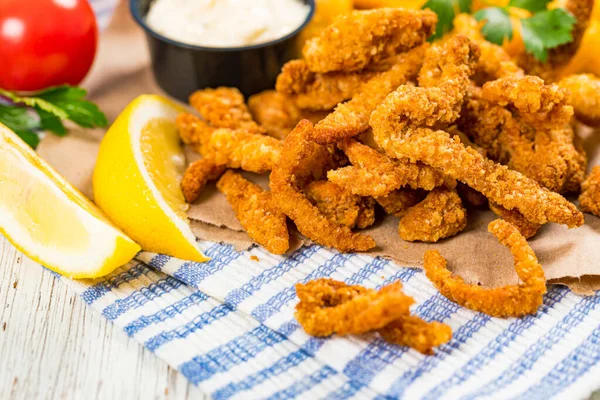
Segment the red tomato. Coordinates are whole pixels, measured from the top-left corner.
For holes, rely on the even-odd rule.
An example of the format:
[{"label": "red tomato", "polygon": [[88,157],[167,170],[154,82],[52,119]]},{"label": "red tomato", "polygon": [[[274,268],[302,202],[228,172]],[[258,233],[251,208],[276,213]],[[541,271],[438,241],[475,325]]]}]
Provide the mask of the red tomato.
[{"label": "red tomato", "polygon": [[94,13],[86,0],[0,0],[0,87],[8,90],[31,91],[62,84],[77,85],[82,81],[92,65],[97,46],[97,27]]}]

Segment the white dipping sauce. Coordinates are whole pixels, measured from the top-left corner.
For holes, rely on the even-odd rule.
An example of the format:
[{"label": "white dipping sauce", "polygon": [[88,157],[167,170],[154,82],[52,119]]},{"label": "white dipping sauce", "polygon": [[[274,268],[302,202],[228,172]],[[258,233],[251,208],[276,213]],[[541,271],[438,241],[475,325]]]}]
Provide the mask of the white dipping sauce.
[{"label": "white dipping sauce", "polygon": [[147,16],[147,23],[152,29],[168,38],[188,44],[210,47],[236,47],[263,43],[280,38],[294,31],[306,20],[310,7],[299,0],[155,0],[151,6]]}]

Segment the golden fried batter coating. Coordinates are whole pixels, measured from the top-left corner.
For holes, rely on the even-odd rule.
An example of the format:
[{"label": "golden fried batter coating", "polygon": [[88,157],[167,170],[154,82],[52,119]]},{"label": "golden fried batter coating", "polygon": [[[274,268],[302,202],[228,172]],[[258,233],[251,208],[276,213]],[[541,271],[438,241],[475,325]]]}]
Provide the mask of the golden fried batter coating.
[{"label": "golden fried batter coating", "polygon": [[344,151],[353,165],[328,172],[328,179],[358,195],[378,197],[385,196],[391,192],[405,186],[415,189],[431,190],[436,187],[449,182],[444,174],[439,171],[421,163],[411,163],[407,159],[393,160],[370,147],[353,140],[347,140],[338,145]]},{"label": "golden fried batter coating", "polygon": [[[544,87],[537,88],[537,94],[529,92],[531,98],[537,98],[537,104],[528,104],[526,100],[520,100],[521,106],[539,110],[531,114],[522,113],[512,105],[507,103],[511,110],[483,97],[482,90],[472,87],[464,104],[459,122],[460,128],[469,133],[474,141],[485,148],[490,158],[526,175],[550,190],[562,193],[578,192],[587,162],[585,155],[575,144],[575,135],[572,127],[564,122],[570,118],[570,106],[560,105],[565,101],[564,97],[550,105],[551,111],[547,112],[541,111],[541,93]],[[527,85],[523,85],[523,93],[527,94]],[[486,86],[489,90],[485,93],[490,96],[490,86]],[[554,94],[564,93],[558,91]]]},{"label": "golden fried batter coating", "polygon": [[193,92],[189,99],[190,104],[196,109],[209,124],[216,128],[239,129],[244,129],[258,133],[264,133],[264,131],[253,119],[245,103],[244,97],[237,88],[225,87],[221,87],[214,89],[204,89]]},{"label": "golden fried batter coating", "polygon": [[490,209],[498,216],[515,227],[520,233],[522,235],[527,239],[532,237],[538,232],[541,227],[541,225],[532,222],[526,219],[519,211],[515,210],[508,210],[490,201],[489,205]]},{"label": "golden fried batter coating", "polygon": [[573,205],[561,196],[540,187],[536,182],[517,172],[486,159],[474,149],[466,148],[457,137],[453,139],[445,132],[418,126],[433,127],[441,123],[451,124],[458,116],[468,86],[473,63],[477,60],[477,51],[465,37],[456,36],[445,44],[438,57],[439,63],[431,72],[421,71],[420,76],[428,75],[427,85],[438,84],[434,87],[416,87],[402,86],[388,96],[371,115],[370,122],[376,142],[387,154],[396,158],[408,157],[413,160],[422,162],[443,171],[447,175],[464,183],[483,194],[489,199],[510,210],[517,208],[527,219],[537,223],[558,222],[573,227],[583,225],[583,216]]},{"label": "golden fried batter coating", "polygon": [[403,188],[391,192],[384,196],[375,197],[375,200],[384,210],[387,214],[396,216],[397,217],[403,217],[409,209],[422,201],[426,196],[426,192],[423,190],[418,190],[407,188]]},{"label": "golden fried batter coating", "polygon": [[199,118],[192,114],[188,113],[180,113],[176,119],[176,124],[180,137],[184,143],[195,147],[200,146],[208,141],[215,129]]},{"label": "golden fried batter coating", "polygon": [[419,241],[423,242],[434,243],[442,239],[453,236],[461,232],[467,226],[467,213],[456,191],[444,188],[437,188],[430,192],[422,202],[409,209],[401,219],[399,225],[399,234],[402,239],[408,241]]},{"label": "golden fried batter coating", "polygon": [[283,146],[282,155],[279,162],[274,165],[270,178],[270,184],[273,195],[279,209],[294,221],[299,231],[312,240],[322,245],[335,248],[342,252],[355,251],[365,251],[375,247],[375,242],[371,237],[354,233],[348,228],[332,222],[325,216],[302,194],[299,181],[303,180],[301,175],[307,173],[307,167],[313,163],[313,158],[324,148],[308,140],[314,127],[308,120],[302,120],[292,132],[287,136]]},{"label": "golden fried batter coating", "polygon": [[187,168],[182,179],[181,185],[184,197],[187,203],[192,203],[198,199],[202,191],[208,182],[209,181],[218,179],[225,170],[225,166],[217,166],[212,159],[203,158],[190,164]]},{"label": "golden fried batter coating", "polygon": [[596,127],[600,126],[600,79],[591,74],[582,74],[578,75],[571,75],[559,80],[558,85],[570,92],[570,103],[574,109],[575,117],[583,123],[589,126]]},{"label": "golden fried batter coating", "polygon": [[446,131],[450,136],[458,136],[461,142],[467,147],[472,148],[482,155],[483,157],[487,157],[487,150],[473,142],[471,140],[468,136],[458,129],[457,125],[453,125],[448,127]]},{"label": "golden fried batter coating", "polygon": [[307,119],[313,123],[317,123],[326,117],[331,110],[315,111],[304,109],[299,109],[289,97],[276,92],[272,90],[267,90],[252,96],[248,99],[248,107],[253,117],[267,132],[271,136],[280,139],[284,139],[300,120]]},{"label": "golden fried batter coating", "polygon": [[496,236],[503,245],[509,248],[515,259],[515,269],[522,283],[518,285],[513,285],[490,289],[475,285],[466,284],[462,278],[454,275],[447,269],[445,260],[437,250],[430,250],[426,252],[424,266],[426,275],[442,295],[464,307],[496,317],[516,317],[535,313],[543,301],[543,296],[546,292],[546,280],[544,272],[535,254],[525,239],[514,226],[504,220],[495,220],[489,224],[488,228],[490,232]]},{"label": "golden fried batter coating", "polygon": [[296,125],[301,119],[301,112],[291,99],[287,96],[276,92],[272,90],[267,90],[249,97],[248,102],[248,108],[254,120],[264,128],[270,136],[280,139],[284,139],[287,135]]},{"label": "golden fried batter coating", "polygon": [[274,165],[278,163],[281,157],[282,146],[282,142],[272,137],[250,132],[243,130],[218,129],[213,132],[208,141],[199,149],[203,157],[213,159],[216,165],[239,169],[257,173],[262,173],[270,171]]},{"label": "golden fried batter coating", "polygon": [[[587,166],[587,158],[575,146],[573,129],[569,124],[573,111],[571,106],[567,105],[568,93],[555,84],[545,85],[540,78],[531,76],[509,77],[486,83],[481,92],[482,99],[508,108],[513,115],[502,115],[504,125],[496,125],[499,135],[497,139],[502,155],[510,158],[503,161],[512,169],[516,170],[535,180],[548,189],[561,193],[578,192]],[[490,125],[491,121],[499,121],[493,115],[501,115],[503,111],[484,106],[485,112],[475,117],[475,121],[483,121],[483,127],[473,123],[471,131],[475,134]],[[468,106],[464,117],[468,118],[469,110]]]},{"label": "golden fried batter coating", "polygon": [[[570,107],[566,105],[568,93],[555,84],[546,85],[541,78],[534,76],[511,76],[488,82],[482,87],[482,97],[495,103],[502,106],[513,105],[521,114],[543,114],[536,121],[547,125],[551,124],[560,126],[569,122],[572,115],[572,111],[564,109]],[[552,113],[550,115],[542,113]]]},{"label": "golden fried batter coating", "polygon": [[322,278],[304,284],[300,283],[296,285],[296,293],[300,300],[296,306],[295,317],[309,335],[321,337],[336,334],[343,335],[364,333],[382,328],[398,318],[409,314],[409,307],[414,303],[413,299],[402,292],[402,285],[398,282],[387,286],[378,291],[358,286],[349,286],[342,282],[326,278]]},{"label": "golden fried batter coating", "polygon": [[363,197],[361,205],[360,212],[358,216],[356,224],[356,228],[360,229],[364,229],[374,224],[375,222],[375,200],[371,197]]},{"label": "golden fried batter coating", "polygon": [[353,97],[363,83],[367,81],[375,75],[376,71],[341,72],[317,73],[310,71],[304,60],[293,60],[284,65],[281,72],[277,78],[276,87],[277,92],[289,96],[299,108],[313,110],[331,110],[340,103]]},{"label": "golden fried batter coating", "polygon": [[551,222],[564,224],[570,227],[578,227],[584,223],[583,216],[572,203],[560,195],[542,187],[535,181],[516,171],[510,170],[506,167],[484,158],[473,149],[465,148],[457,138],[452,139],[444,131],[434,131],[427,129],[416,129],[411,135],[409,140],[400,140],[393,146],[389,146],[389,151],[423,161],[434,167],[442,170],[448,175],[464,183],[483,194],[489,199],[509,210],[516,209],[522,213],[528,220],[540,224]]},{"label": "golden fried batter coating", "polygon": [[317,124],[315,128],[314,140],[318,143],[324,144],[333,143],[356,136],[369,128],[369,117],[371,113],[385,98],[389,93],[415,76],[419,71],[426,46],[422,46],[399,56],[399,62],[387,71],[379,73],[362,85],[350,101],[338,105],[333,113],[329,114],[325,119]]},{"label": "golden fried batter coating", "polygon": [[585,212],[591,213],[600,217],[600,166],[594,167],[589,175],[582,184],[582,192],[579,198],[580,208]]},{"label": "golden fried batter coating", "polygon": [[395,55],[409,50],[425,42],[428,37],[433,33],[437,20],[437,15],[429,10],[423,11],[388,8],[366,11],[356,11],[337,17],[332,24],[325,28],[319,36],[307,41],[303,49],[303,55],[310,70],[314,72],[347,71],[356,71]]},{"label": "golden fried batter coating", "polygon": [[217,182],[217,189],[226,196],[242,226],[253,240],[264,247],[270,252],[276,254],[283,254],[289,249],[289,237],[285,215],[278,210],[272,199],[271,193],[250,182],[237,173],[229,170]]},{"label": "golden fried batter coating", "polygon": [[392,322],[378,331],[386,341],[395,344],[412,348],[423,354],[430,355],[434,353],[432,349],[450,341],[452,337],[452,329],[448,325],[438,322],[427,322],[416,316],[408,315],[410,316],[403,316]]},{"label": "golden fried batter coating", "polygon": [[326,216],[329,220],[338,224],[346,226],[351,229],[355,227],[362,229],[367,227],[373,224],[375,219],[374,206],[373,200],[369,198],[364,198],[353,194],[347,190],[331,182],[323,180],[320,180],[311,182],[305,187],[304,192],[309,201],[318,208],[321,213]]},{"label": "golden fried batter coating", "polygon": [[514,63],[508,53],[501,47],[486,40],[480,32],[481,25],[471,14],[458,14],[454,20],[454,29],[449,36],[464,35],[477,44],[481,52],[481,55],[477,63],[474,77],[475,81],[482,84],[490,80],[513,75],[523,75],[523,70]]}]

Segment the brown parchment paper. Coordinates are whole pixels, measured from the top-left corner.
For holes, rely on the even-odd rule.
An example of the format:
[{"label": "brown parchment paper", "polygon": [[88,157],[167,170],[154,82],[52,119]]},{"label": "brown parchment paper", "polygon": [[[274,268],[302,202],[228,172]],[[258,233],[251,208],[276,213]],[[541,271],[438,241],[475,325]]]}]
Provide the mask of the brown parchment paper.
[{"label": "brown parchment paper", "polygon": [[[435,247],[448,259],[450,268],[470,282],[491,286],[496,286],[518,282],[510,254],[487,230],[487,224],[496,217],[490,212],[470,212],[468,225],[464,232],[453,238],[433,244],[403,242],[397,234],[398,218],[386,217],[364,232],[376,239],[378,247],[369,254],[391,258],[401,266],[421,267],[424,252]],[[85,83],[91,99],[96,102],[112,121],[131,100],[143,93],[162,93],[155,83],[148,65],[149,59],[143,34],[131,19],[123,2],[109,28],[101,37],[98,56],[91,74]],[[530,241],[551,282],[569,285],[576,293],[591,294],[600,288],[600,218],[586,214],[586,225],[573,231],[555,224],[545,225],[538,235]],[[92,196],[91,178],[100,140],[103,134],[103,130],[90,130],[72,129],[69,135],[63,138],[50,135],[44,139],[37,152],[86,195]],[[237,220],[230,206],[213,185],[209,185],[198,201],[192,205],[188,213],[193,231],[199,239],[232,244],[239,250],[246,249],[254,245]],[[600,164],[600,132],[596,133],[583,129],[584,142],[592,165]],[[268,178],[249,174],[249,178],[263,186],[268,187]],[[302,245],[304,239],[293,239],[293,250]],[[186,148],[189,162],[199,157]]]}]

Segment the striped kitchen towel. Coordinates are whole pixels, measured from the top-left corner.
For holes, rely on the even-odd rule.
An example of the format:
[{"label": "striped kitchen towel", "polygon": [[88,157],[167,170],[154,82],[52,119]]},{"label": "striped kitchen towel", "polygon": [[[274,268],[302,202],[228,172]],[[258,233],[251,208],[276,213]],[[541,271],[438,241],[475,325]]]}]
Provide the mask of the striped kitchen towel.
[{"label": "striped kitchen towel", "polygon": [[[287,398],[345,398],[470,399],[480,398],[565,399],[584,399],[600,387],[600,293],[592,297],[579,297],[563,287],[552,287],[537,315],[518,319],[497,319],[459,307],[439,294],[419,270],[399,267],[391,261],[359,254],[342,254],[317,246],[305,247],[286,257],[272,255],[260,248],[238,253],[230,246],[204,242],[199,245],[212,260],[206,263],[189,262],[151,253],[140,253],[136,261],[98,281],[66,281],[76,289],[85,301],[158,356],[180,371],[192,382],[216,399]],[[397,280],[402,281],[406,292],[415,298],[414,312],[425,320],[444,321],[454,330],[453,340],[439,348],[434,356],[425,356],[413,350],[388,344],[375,335],[352,337],[313,338],[307,335],[293,318],[293,309],[297,301],[293,284],[324,276],[376,288]]]}]

